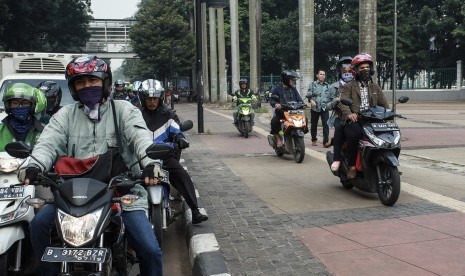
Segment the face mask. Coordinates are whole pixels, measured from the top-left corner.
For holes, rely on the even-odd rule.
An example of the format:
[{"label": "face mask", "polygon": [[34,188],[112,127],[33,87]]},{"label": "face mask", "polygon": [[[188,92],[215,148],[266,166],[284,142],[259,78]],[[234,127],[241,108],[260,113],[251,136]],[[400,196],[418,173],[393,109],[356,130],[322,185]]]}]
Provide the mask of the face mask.
[{"label": "face mask", "polygon": [[47,102],[46,111],[48,111],[49,112],[53,110],[55,106],[55,102],[56,98],[54,97],[49,97],[47,98]]},{"label": "face mask", "polygon": [[100,86],[92,86],[90,87],[86,87],[81,89],[77,91],[80,102],[90,109],[93,109],[97,103],[98,104],[102,99],[103,95],[103,88]]},{"label": "face mask", "polygon": [[16,120],[21,121],[27,121],[30,117],[30,107],[28,106],[24,106],[26,107],[20,106],[22,107],[11,108],[10,111],[12,115]]},{"label": "face mask", "polygon": [[363,70],[359,72],[360,79],[363,81],[368,82],[370,80],[371,80],[370,70]]},{"label": "face mask", "polygon": [[352,81],[354,77],[352,73],[348,72],[350,73],[343,73],[341,76],[342,80],[347,83],[348,82]]}]

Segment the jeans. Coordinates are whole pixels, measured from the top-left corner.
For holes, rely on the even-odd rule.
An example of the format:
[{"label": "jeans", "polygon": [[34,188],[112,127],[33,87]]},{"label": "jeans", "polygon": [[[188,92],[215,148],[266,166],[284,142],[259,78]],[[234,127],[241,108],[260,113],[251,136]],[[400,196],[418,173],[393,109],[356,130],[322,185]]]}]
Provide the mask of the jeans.
[{"label": "jeans", "polygon": [[328,123],[329,115],[329,111],[325,111],[317,112],[313,110],[311,110],[311,136],[312,142],[318,141],[317,140],[317,127],[319,119],[319,117],[321,117],[323,129],[323,144],[326,144],[329,140],[329,127],[327,121]]},{"label": "jeans", "polygon": [[[163,276],[162,259],[162,253],[150,224],[144,211],[132,211],[130,212],[123,212],[123,221],[125,225],[128,244],[134,249],[139,260],[140,271],[142,276]],[[50,231],[55,222],[55,209],[53,205],[48,205],[36,214],[30,225],[30,231],[32,247],[35,251],[35,257],[40,260],[45,248],[50,245]],[[60,270],[60,263],[40,262],[40,269],[41,275],[46,276],[57,275]]]}]

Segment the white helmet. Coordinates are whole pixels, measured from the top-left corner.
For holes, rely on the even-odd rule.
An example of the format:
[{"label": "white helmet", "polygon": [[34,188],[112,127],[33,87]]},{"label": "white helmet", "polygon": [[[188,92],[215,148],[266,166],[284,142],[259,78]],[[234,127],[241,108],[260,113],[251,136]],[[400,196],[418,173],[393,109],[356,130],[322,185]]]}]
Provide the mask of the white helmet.
[{"label": "white helmet", "polygon": [[142,82],[141,90],[142,98],[144,99],[153,97],[162,99],[164,95],[164,89],[160,81],[153,79],[148,79]]}]

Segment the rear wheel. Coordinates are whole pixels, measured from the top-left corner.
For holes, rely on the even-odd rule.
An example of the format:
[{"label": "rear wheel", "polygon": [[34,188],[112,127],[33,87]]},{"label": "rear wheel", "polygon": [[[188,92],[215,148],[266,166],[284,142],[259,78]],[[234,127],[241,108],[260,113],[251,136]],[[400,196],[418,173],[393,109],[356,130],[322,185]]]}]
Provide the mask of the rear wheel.
[{"label": "rear wheel", "polygon": [[305,149],[304,138],[302,137],[295,137],[293,138],[294,146],[294,150],[293,154],[294,156],[294,160],[296,163],[300,163],[303,161],[305,154]]},{"label": "rear wheel", "polygon": [[150,221],[152,225],[154,233],[157,239],[160,248],[162,248],[163,222],[163,214],[164,210],[163,205],[163,198],[161,204],[152,204],[151,207]]},{"label": "rear wheel", "polygon": [[379,167],[380,179],[378,179],[378,195],[383,205],[390,206],[394,205],[398,199],[400,192],[400,175],[397,167],[394,167],[387,164],[380,164]]}]

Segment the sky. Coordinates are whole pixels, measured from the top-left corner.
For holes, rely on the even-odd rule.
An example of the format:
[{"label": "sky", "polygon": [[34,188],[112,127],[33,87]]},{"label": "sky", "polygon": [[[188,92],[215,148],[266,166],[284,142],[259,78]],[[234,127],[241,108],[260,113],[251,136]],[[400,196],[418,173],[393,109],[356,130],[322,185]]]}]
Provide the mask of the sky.
[{"label": "sky", "polygon": [[91,9],[93,12],[93,17],[96,19],[121,19],[133,16],[137,10],[137,5],[141,0],[91,0]]}]

